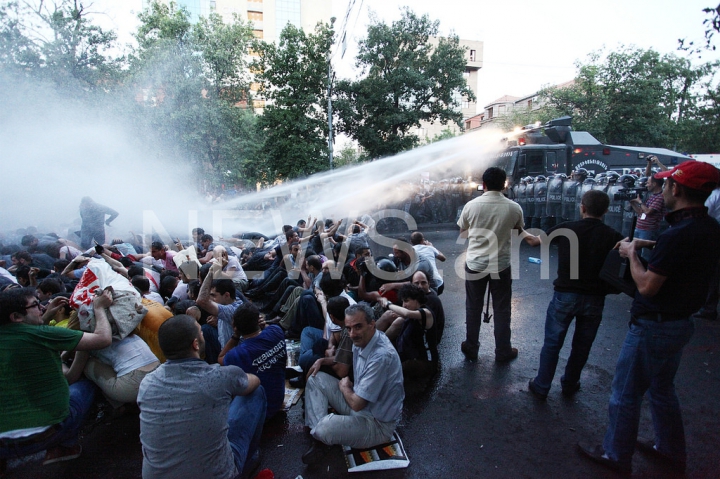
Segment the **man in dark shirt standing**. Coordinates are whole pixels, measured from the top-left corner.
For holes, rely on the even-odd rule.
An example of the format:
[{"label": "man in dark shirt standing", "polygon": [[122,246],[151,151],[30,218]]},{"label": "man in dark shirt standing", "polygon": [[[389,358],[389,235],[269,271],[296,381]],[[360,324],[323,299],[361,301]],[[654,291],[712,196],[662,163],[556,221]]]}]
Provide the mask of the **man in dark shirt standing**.
[{"label": "man in dark shirt standing", "polygon": [[[81,246],[85,249],[90,248],[93,244],[93,240],[100,244],[104,244],[105,240],[105,225],[109,226],[112,221],[118,216],[118,212],[111,208],[97,203],[89,197],[83,197],[80,206],[80,215],[82,220],[81,229]],[[105,219],[106,215],[110,218]]]},{"label": "man in dark shirt standing", "polygon": [[[544,339],[537,376],[529,382],[529,390],[537,397],[544,400],[550,389],[566,334],[574,317],[576,320],[571,352],[561,382],[563,395],[570,396],[580,389],[579,377],[587,359],[601,322],[607,288],[599,276],[605,257],[622,239],[622,235],[602,222],[602,217],[608,211],[609,196],[600,190],[591,190],[583,194],[580,206],[582,220],[563,223],[551,229],[549,233],[564,229],[570,230],[575,236],[558,236],[558,276],[554,283],[555,291],[547,310]],[[577,248],[572,248],[570,243],[576,241]]]},{"label": "man in dark shirt standing", "polygon": [[[674,382],[684,347],[693,335],[694,323],[691,316],[704,302],[710,280],[720,257],[720,224],[708,215],[704,202],[720,181],[720,172],[710,164],[688,160],[673,169],[656,174],[657,178],[666,178],[663,190],[665,205],[671,211],[666,218],[671,227],[660,235],[656,243],[638,239],[620,244],[620,255],[630,259],[630,271],[638,288],[631,308],[630,326],[617,362],[609,405],[609,425],[602,445],[591,447],[579,443],[580,451],[594,461],[621,472],[630,473],[635,446],[677,471],[685,471],[686,451],[683,421]],[[647,391],[656,436],[650,440],[637,439],[642,400]],[[647,268],[638,259],[639,248],[654,246]]]}]

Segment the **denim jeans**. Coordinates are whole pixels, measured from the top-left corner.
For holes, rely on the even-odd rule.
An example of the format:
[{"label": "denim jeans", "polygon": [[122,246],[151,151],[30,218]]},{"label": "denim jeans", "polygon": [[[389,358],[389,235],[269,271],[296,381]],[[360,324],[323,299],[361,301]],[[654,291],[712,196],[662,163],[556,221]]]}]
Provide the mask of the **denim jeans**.
[{"label": "denim jeans", "polygon": [[[658,230],[642,230],[635,228],[633,238],[647,240],[656,241],[658,237]],[[643,248],[641,253],[641,257],[647,261],[649,261],[652,250],[647,248]]]},{"label": "denim jeans", "polygon": [[94,401],[96,388],[95,384],[85,378],[69,386],[69,416],[60,423],[60,427],[55,434],[40,442],[20,443],[0,448],[0,458],[4,459],[18,457],[22,457],[46,450],[56,446],[71,447],[78,443],[80,429],[84,420]]},{"label": "denim jeans", "polygon": [[571,352],[566,366],[565,373],[561,378],[562,385],[573,386],[579,382],[581,372],[586,363],[599,326],[601,321],[605,298],[604,296],[582,294],[556,291],[547,309],[544,344],[541,351],[538,373],[534,381],[537,390],[545,395],[549,392],[556,369],[560,351],[563,346],[566,334],[573,319],[576,319]]},{"label": "denim jeans", "polygon": [[251,464],[247,461],[258,453],[260,440],[267,410],[267,402],[264,388],[260,386],[248,396],[237,396],[232,400],[228,414],[228,439],[232,449],[237,470],[243,474],[250,472],[244,470],[246,464]]},{"label": "denim jeans", "polygon": [[324,350],[327,349],[328,342],[323,337],[324,331],[317,328],[308,326],[302,330],[300,342],[300,354],[298,362],[304,373],[307,373],[316,360],[322,358],[324,354]]},{"label": "denim jeans", "polygon": [[[508,355],[511,351],[511,331],[510,326],[511,314],[512,279],[510,266],[504,270],[498,273],[499,279],[492,279],[490,273],[478,279],[465,279],[466,299],[466,337],[467,343],[473,346],[479,346],[479,335],[483,314],[485,292],[489,282],[493,306],[493,313],[495,344],[495,355]],[[465,265],[466,274],[476,275],[481,274],[471,270]]]},{"label": "denim jeans", "polygon": [[201,328],[205,342],[205,361],[209,364],[216,364],[218,361],[218,357],[224,345],[220,345],[218,328],[210,325],[211,324],[203,324]]},{"label": "denim jeans", "polygon": [[658,323],[653,321],[633,319],[618,358],[609,405],[609,424],[603,443],[603,448],[608,457],[624,465],[630,465],[636,442],[643,396],[648,393],[657,449],[663,454],[679,462],[686,461],[686,452],[684,431],[679,401],[675,391],[674,378],[681,360],[682,351],[694,332],[694,322],[690,319]]}]

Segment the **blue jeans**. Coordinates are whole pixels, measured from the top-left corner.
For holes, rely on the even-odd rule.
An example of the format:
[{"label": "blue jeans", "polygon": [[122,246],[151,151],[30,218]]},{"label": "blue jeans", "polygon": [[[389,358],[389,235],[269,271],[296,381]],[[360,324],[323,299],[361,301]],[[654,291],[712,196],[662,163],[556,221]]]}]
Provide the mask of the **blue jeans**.
[{"label": "blue jeans", "polygon": [[679,401],[675,391],[674,378],[679,366],[683,349],[694,333],[694,322],[690,319],[660,323],[641,319],[633,319],[618,358],[609,405],[609,424],[603,443],[604,452],[612,459],[624,465],[630,465],[636,442],[643,397],[647,390],[652,415],[656,447],[663,454],[678,462],[684,462],[686,458],[685,437]]},{"label": "blue jeans", "polygon": [[[656,241],[658,237],[658,230],[642,230],[635,228],[633,238],[647,240]],[[641,257],[647,261],[649,261],[652,250],[647,248],[643,248],[641,253]]]},{"label": "blue jeans", "polygon": [[576,318],[575,331],[573,337],[571,353],[566,366],[565,373],[561,378],[562,385],[572,387],[579,382],[581,372],[585,365],[602,319],[605,297],[596,295],[590,295],[556,291],[547,309],[544,344],[541,351],[538,373],[533,382],[539,392],[545,394],[549,393],[557,365],[560,351],[563,346],[566,334],[573,319]]},{"label": "blue jeans", "polygon": [[[322,358],[325,350],[328,344],[327,340],[323,339],[324,330],[308,326],[302,330],[300,342],[300,355],[298,361],[298,363],[305,374],[314,363],[318,359]],[[321,349],[323,352],[319,353]]]},{"label": "blue jeans", "polygon": [[211,324],[203,324],[201,328],[205,342],[205,361],[209,364],[216,364],[218,361],[218,357],[224,346],[225,345],[220,345],[218,328],[210,325]]},{"label": "blue jeans", "polygon": [[79,439],[78,435],[83,422],[94,401],[96,387],[94,383],[85,378],[69,386],[69,415],[60,423],[60,427],[57,432],[41,442],[20,443],[0,447],[0,458],[5,459],[30,455],[58,446],[71,447],[78,443]]},{"label": "blue jeans", "polygon": [[248,396],[238,396],[233,399],[230,406],[228,416],[228,439],[232,449],[237,470],[243,474],[250,472],[244,470],[245,466],[252,464],[247,460],[252,458],[259,452],[259,445],[266,414],[267,402],[264,388],[260,386]]}]

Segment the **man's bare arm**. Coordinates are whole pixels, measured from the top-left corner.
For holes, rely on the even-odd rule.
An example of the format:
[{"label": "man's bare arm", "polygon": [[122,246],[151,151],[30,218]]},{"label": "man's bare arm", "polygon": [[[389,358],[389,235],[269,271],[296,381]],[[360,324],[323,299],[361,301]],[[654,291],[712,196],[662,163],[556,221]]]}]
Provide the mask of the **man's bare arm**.
[{"label": "man's bare arm", "polygon": [[353,383],[348,377],[344,377],[339,383],[339,388],[348,405],[350,406],[353,411],[358,412],[364,409],[367,405],[368,401],[354,393],[353,387]]},{"label": "man's bare arm", "polygon": [[85,332],[76,347],[76,350],[81,351],[102,349],[109,346],[112,341],[110,325],[106,315],[105,309],[113,303],[112,294],[109,290],[105,290],[101,295],[96,296],[93,301],[93,305],[96,321],[96,327],[93,333]]}]

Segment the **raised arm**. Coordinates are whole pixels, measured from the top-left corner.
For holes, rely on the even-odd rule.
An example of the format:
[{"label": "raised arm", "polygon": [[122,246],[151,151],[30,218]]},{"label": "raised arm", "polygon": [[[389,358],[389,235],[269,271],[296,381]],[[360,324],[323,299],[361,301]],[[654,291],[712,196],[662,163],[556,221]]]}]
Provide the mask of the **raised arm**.
[{"label": "raised arm", "polygon": [[105,310],[112,305],[113,301],[112,294],[109,290],[105,290],[93,300],[93,305],[96,321],[95,331],[93,333],[85,332],[77,345],[76,350],[81,351],[102,349],[110,345],[112,340],[111,335],[111,328],[107,318]]}]

